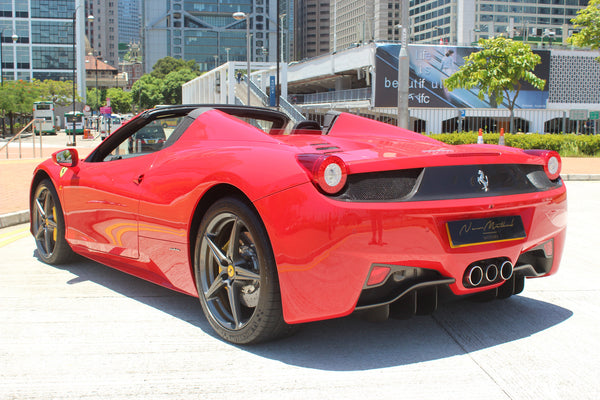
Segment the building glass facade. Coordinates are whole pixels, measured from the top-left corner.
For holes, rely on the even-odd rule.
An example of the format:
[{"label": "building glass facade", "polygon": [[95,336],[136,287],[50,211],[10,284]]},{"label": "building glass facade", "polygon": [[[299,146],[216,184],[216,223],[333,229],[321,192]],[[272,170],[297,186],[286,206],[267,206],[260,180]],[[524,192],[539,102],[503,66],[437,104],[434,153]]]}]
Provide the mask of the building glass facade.
[{"label": "building glass facade", "polygon": [[412,43],[439,43],[465,45],[484,39],[501,35],[539,45],[564,44],[573,30],[570,20],[576,16],[577,11],[587,6],[587,0],[410,0],[411,36]]},{"label": "building glass facade", "polygon": [[284,57],[289,60],[290,44],[294,37],[289,31],[294,27],[288,16],[292,16],[293,2],[280,0],[281,12],[277,12],[275,0],[209,0],[200,2],[187,0],[145,0],[142,7],[142,25],[144,48],[144,66],[146,72],[150,71],[155,63],[160,59],[167,56],[189,60],[195,60],[201,71],[207,71],[227,61],[246,61],[246,20],[235,20],[232,15],[239,11],[249,14],[249,27],[251,38],[251,61],[275,61],[277,48],[276,31],[278,16],[287,32],[282,41]]},{"label": "building glass facade", "polygon": [[140,0],[118,0],[118,42],[127,44],[134,43],[140,43],[141,36],[140,31],[141,27]]},{"label": "building glass facade", "polygon": [[[549,45],[566,44],[567,38],[574,32],[570,20],[575,17],[577,12],[587,6],[588,0],[407,0],[409,11],[409,39],[411,43],[460,45],[469,45],[483,38],[503,35],[541,47]],[[400,33],[398,29],[401,19],[404,0],[331,0],[330,11],[331,28],[329,34],[330,43],[329,51],[334,52],[370,41],[400,41]],[[310,0],[296,0],[302,4],[310,4]],[[296,32],[302,32],[303,27],[299,27]],[[307,40],[315,40],[309,34]]]},{"label": "building glass facade", "polygon": [[[3,80],[10,80],[18,79],[27,80],[37,79],[68,80],[73,80],[73,43],[75,39],[78,47],[82,36],[78,31],[77,38],[73,37],[73,18],[78,0],[34,0],[24,1],[0,0],[0,29],[2,33],[2,64]],[[18,36],[17,42],[13,42],[13,33]]]}]

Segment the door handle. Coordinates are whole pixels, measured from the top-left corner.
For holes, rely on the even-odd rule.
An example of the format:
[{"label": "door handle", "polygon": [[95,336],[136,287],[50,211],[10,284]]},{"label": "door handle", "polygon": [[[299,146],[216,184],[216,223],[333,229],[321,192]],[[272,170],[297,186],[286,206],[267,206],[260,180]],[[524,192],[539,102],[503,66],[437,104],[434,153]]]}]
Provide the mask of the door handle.
[{"label": "door handle", "polygon": [[144,178],[144,174],[139,175],[136,179],[135,177],[133,180],[133,182],[137,185],[141,184]]}]

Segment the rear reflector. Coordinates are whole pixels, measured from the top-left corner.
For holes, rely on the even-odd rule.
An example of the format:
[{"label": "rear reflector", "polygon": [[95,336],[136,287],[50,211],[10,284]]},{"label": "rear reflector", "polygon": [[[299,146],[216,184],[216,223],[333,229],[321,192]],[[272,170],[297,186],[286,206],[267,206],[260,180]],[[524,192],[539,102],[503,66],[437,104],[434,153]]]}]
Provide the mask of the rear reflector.
[{"label": "rear reflector", "polygon": [[371,271],[369,278],[367,282],[367,286],[374,286],[379,284],[385,281],[391,270],[391,267],[381,266],[374,266]]}]

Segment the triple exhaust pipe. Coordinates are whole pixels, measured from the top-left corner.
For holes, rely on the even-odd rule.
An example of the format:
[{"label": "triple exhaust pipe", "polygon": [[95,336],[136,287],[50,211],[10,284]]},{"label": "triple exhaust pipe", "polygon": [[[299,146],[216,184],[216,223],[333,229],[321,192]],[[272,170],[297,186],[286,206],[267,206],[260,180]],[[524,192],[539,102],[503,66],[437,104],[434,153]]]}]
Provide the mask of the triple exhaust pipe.
[{"label": "triple exhaust pipe", "polygon": [[[507,280],[511,278],[513,274],[513,264],[509,261],[504,261],[500,263],[502,264],[492,262],[488,263],[480,262],[468,268],[466,272],[466,282],[473,287],[477,287],[481,285],[496,283],[499,279],[503,280]],[[500,268],[496,265],[500,264]],[[483,266],[478,265],[483,263]]]}]

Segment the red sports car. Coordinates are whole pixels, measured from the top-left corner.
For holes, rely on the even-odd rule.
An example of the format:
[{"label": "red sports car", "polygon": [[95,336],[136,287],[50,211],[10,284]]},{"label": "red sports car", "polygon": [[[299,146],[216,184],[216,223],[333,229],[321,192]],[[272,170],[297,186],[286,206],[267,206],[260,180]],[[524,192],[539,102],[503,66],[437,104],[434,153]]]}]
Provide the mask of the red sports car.
[{"label": "red sports car", "polygon": [[[159,107],[140,114],[103,141],[87,158],[80,160],[76,149],[60,150],[36,169],[31,186],[31,228],[40,258],[51,265],[66,262],[73,252],[171,289],[198,297],[208,320],[219,336],[234,343],[255,343],[288,334],[295,324],[344,316],[360,310],[380,316],[434,312],[441,294],[468,295],[477,293],[489,298],[505,298],[523,291],[524,278],[546,276],[557,272],[565,241],[567,206],[565,187],[559,175],[561,163],[558,153],[540,150],[532,151],[489,145],[452,146],[404,129],[346,113],[329,114],[323,127],[306,120],[292,127],[285,114],[270,109],[221,105]],[[150,146],[137,142],[145,126],[161,126],[164,119],[169,119],[163,140]]]}]

